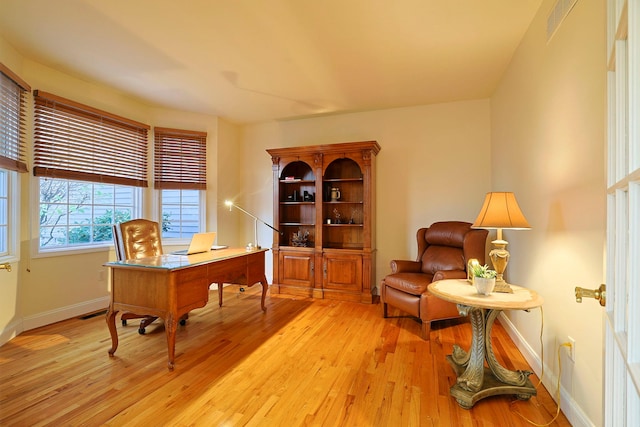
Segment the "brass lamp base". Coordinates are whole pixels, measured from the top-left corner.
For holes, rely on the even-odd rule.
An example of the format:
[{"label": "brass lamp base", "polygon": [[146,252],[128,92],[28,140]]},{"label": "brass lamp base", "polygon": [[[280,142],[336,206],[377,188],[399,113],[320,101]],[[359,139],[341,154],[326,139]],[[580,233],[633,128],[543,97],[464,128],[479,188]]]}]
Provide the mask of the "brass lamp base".
[{"label": "brass lamp base", "polygon": [[508,242],[502,239],[491,241],[495,248],[490,251],[489,256],[492,262],[494,268],[497,274],[496,279],[496,283],[494,288],[494,292],[509,293],[513,293],[513,291],[503,277],[503,274],[509,261],[510,255],[506,248]]},{"label": "brass lamp base", "polygon": [[496,280],[495,286],[493,290],[493,292],[507,293],[513,293],[513,291],[509,284],[503,280],[502,281],[498,281]]}]

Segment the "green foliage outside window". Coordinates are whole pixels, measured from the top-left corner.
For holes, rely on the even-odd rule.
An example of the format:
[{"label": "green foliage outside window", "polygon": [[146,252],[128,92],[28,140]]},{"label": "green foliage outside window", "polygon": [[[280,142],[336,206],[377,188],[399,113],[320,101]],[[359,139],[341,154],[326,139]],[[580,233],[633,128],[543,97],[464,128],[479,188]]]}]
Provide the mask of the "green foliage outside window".
[{"label": "green foliage outside window", "polygon": [[[96,184],[87,182],[58,179],[40,179],[40,208],[39,213],[40,235],[40,246],[49,248],[69,246],[76,246],[97,243],[112,242],[112,225],[127,221],[132,219],[134,197],[130,189],[108,184]],[[171,214],[164,212],[161,225],[163,231],[169,231],[171,227]]]},{"label": "green foliage outside window", "polygon": [[[111,225],[120,223],[131,220],[130,211],[115,211],[114,215],[110,209],[103,215],[95,218],[92,233],[90,225],[84,225],[70,229],[68,236],[70,244],[110,241],[113,238],[112,233]],[[161,225],[163,231],[169,231],[171,223],[168,213],[163,213],[163,219]]]},{"label": "green foliage outside window", "polygon": [[109,241],[113,239],[111,225],[131,220],[130,211],[115,211],[114,214],[110,209],[104,214],[94,219],[93,231],[91,225],[83,225],[71,228],[70,229],[68,235],[69,243],[72,244]]}]

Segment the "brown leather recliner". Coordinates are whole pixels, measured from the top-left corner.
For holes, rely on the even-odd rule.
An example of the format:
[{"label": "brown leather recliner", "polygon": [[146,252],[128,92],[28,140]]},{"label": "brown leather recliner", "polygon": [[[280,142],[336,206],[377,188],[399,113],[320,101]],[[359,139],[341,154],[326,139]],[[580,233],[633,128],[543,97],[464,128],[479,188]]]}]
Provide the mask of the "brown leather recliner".
[{"label": "brown leather recliner", "polygon": [[392,260],[390,264],[392,272],[381,281],[381,297],[384,317],[388,318],[388,306],[390,305],[420,319],[422,323],[422,339],[429,340],[431,321],[460,317],[455,304],[443,300],[431,294],[427,289],[428,285],[434,281],[446,279],[467,279],[466,267],[468,259],[476,258],[481,264],[485,264],[485,247],[488,231],[481,229],[471,229],[471,223],[455,221],[447,222],[436,222],[429,227],[419,229],[417,233],[418,253],[416,261],[404,260]]}]

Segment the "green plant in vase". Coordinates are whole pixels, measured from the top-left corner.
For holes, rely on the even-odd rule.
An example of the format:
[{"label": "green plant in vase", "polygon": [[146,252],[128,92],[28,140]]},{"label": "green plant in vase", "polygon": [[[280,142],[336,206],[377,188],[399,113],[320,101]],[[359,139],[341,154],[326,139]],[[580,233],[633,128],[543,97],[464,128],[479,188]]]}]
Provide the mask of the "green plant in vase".
[{"label": "green plant in vase", "polygon": [[492,270],[486,265],[475,264],[470,266],[473,279],[473,283],[478,293],[484,295],[489,295],[493,290],[495,286],[496,276],[497,274],[495,270]]},{"label": "green plant in vase", "polygon": [[473,277],[488,278],[496,278],[497,272],[494,270],[489,269],[488,265],[487,264],[481,265],[479,264],[475,264],[470,266],[472,275]]}]

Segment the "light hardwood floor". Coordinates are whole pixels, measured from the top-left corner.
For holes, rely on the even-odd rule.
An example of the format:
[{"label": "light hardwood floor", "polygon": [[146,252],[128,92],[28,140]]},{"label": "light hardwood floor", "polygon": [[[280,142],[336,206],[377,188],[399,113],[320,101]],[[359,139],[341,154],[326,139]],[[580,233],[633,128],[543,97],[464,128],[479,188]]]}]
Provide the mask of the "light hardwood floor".
[{"label": "light hardwood floor", "polygon": [[[456,377],[445,359],[455,342],[467,347],[471,339],[470,325],[463,320],[434,323],[429,342],[420,339],[420,324],[408,317],[382,319],[380,306],[327,300],[311,300],[282,296],[267,296],[267,313],[260,311],[259,285],[240,293],[237,286],[225,287],[225,306],[218,308],[216,291],[212,292],[207,307],[192,312],[186,326],[178,327],[175,371],[168,372],[166,342],[162,323],[155,322],[143,337],[137,333],[137,320],[122,328],[118,322],[120,344],[114,358],[109,357],[110,338],[103,314],[86,319],[73,319],[26,332],[0,347],[0,426],[74,426],[79,425],[146,426],[380,426],[529,426],[519,414],[541,425],[550,421],[556,413],[556,404],[541,384],[537,396],[522,402],[509,395],[483,399],[470,410],[461,409],[448,392]],[[500,362],[509,369],[530,369],[497,322],[494,328],[494,347]],[[570,426],[562,413],[552,426]]]}]

